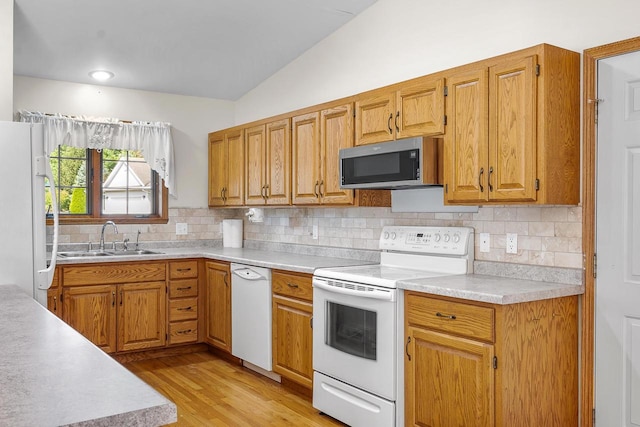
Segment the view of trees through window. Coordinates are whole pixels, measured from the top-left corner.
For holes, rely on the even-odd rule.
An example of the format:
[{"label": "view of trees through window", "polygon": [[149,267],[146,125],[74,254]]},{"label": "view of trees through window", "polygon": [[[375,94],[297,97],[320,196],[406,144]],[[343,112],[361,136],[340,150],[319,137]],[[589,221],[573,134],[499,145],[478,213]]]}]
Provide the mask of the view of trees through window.
[{"label": "view of trees through window", "polygon": [[[156,213],[155,187],[156,175],[145,161],[140,151],[117,150],[105,149],[101,151],[64,146],[60,146],[50,157],[58,199],[59,211],[62,215],[91,215],[94,209],[103,214],[126,215],[134,214],[147,215]],[[51,195],[48,187],[45,194],[46,209],[50,213],[51,205]],[[101,176],[99,186],[93,185],[93,177]],[[95,204],[94,197],[101,201]],[[102,172],[93,173],[94,169]]]}]

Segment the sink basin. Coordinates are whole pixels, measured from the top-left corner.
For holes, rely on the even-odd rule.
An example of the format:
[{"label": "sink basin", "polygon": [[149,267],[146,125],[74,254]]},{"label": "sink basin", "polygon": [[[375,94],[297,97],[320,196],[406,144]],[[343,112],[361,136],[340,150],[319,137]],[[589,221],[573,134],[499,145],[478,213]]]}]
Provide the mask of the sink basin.
[{"label": "sink basin", "polygon": [[74,251],[58,252],[58,256],[65,258],[86,257],[93,257],[116,256],[132,256],[145,255],[161,254],[163,253],[149,250],[140,249],[138,250],[125,250],[113,251]]},{"label": "sink basin", "polygon": [[146,255],[161,254],[163,253],[149,250],[138,249],[140,250],[125,250],[127,251],[122,250],[111,252],[110,251],[110,255],[119,256],[123,256],[130,255],[128,256],[142,255]]},{"label": "sink basin", "polygon": [[69,251],[65,252],[58,252],[58,256],[63,257],[92,257],[107,256],[111,256],[112,254],[111,252],[103,251]]}]

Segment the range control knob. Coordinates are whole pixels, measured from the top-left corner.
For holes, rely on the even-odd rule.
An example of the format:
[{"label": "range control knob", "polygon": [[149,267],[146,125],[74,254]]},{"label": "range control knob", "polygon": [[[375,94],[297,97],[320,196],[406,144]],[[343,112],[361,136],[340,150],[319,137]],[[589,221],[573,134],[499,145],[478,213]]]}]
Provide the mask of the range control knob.
[{"label": "range control knob", "polygon": [[460,235],[457,233],[453,235],[453,242],[456,243],[460,242]]},{"label": "range control knob", "polygon": [[434,237],[435,242],[439,242],[441,239],[441,237],[439,233],[436,233]]},{"label": "range control knob", "polygon": [[384,234],[384,239],[388,239],[389,237],[389,233],[385,231]]},{"label": "range control knob", "polygon": [[445,234],[444,236],[444,240],[445,242],[449,242],[450,240],[450,236],[449,234]]}]

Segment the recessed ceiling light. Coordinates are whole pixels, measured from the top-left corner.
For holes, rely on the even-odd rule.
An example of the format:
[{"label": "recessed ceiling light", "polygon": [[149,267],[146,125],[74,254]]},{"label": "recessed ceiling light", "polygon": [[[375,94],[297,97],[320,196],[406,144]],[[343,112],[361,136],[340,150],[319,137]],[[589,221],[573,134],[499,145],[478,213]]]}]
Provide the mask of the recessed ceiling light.
[{"label": "recessed ceiling light", "polygon": [[114,77],[114,73],[109,71],[103,70],[90,71],[89,76],[96,80],[101,81],[101,82],[106,81]]}]

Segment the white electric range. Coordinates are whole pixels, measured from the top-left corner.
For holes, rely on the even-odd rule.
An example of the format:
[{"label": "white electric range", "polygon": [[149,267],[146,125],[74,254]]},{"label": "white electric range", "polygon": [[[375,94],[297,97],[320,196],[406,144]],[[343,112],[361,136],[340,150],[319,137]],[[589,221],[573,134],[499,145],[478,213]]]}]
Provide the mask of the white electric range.
[{"label": "white electric range", "polygon": [[403,364],[404,338],[403,293],[397,289],[397,283],[414,279],[459,274],[473,273],[474,247],[474,230],[467,227],[388,226],[383,228],[379,242],[381,264],[317,269],[313,278],[313,366],[314,370],[313,407],[351,426],[384,427],[404,425]]}]

